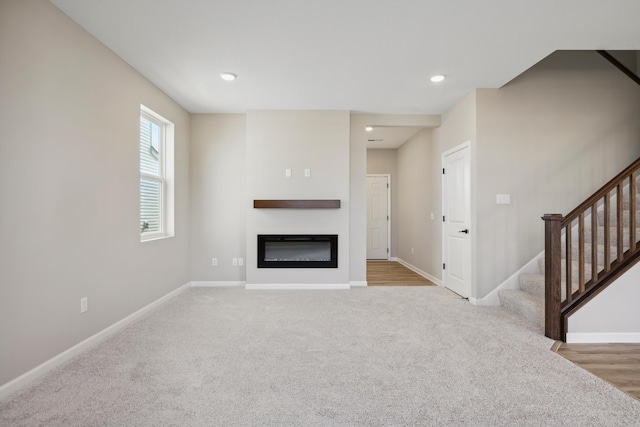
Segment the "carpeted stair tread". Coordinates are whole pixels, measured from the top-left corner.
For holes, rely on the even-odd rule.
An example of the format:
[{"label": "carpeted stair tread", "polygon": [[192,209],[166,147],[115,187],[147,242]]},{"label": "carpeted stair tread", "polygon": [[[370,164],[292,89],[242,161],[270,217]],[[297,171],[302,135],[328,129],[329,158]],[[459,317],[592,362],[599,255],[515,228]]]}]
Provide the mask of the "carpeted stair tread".
[{"label": "carpeted stair tread", "polygon": [[[544,273],[539,274],[535,273],[526,273],[519,276],[519,285],[521,290],[543,299],[545,295],[545,278]],[[577,291],[579,287],[577,278],[577,274],[572,277],[572,290],[573,292]],[[564,300],[566,296],[566,288],[564,285],[565,274],[563,274],[563,285],[561,289],[561,299]]]},{"label": "carpeted stair tread", "polygon": [[[573,260],[571,264],[572,266],[571,272],[572,278],[572,282],[576,281],[578,276],[579,264],[578,260]],[[589,280],[591,277],[591,273],[592,267],[590,263],[585,263],[584,268],[585,280]],[[541,274],[545,275],[545,260],[543,256],[542,258],[538,260],[538,264]],[[566,278],[566,260],[562,258],[561,263],[561,270],[562,278]],[[603,265],[599,265],[598,271],[603,270]]]},{"label": "carpeted stair tread", "polygon": [[[597,230],[597,244],[604,244],[604,226],[599,226]],[[615,244],[617,233],[617,227],[610,227],[610,232],[611,244]],[[592,240],[591,229],[590,227],[585,227],[585,243],[591,243]],[[629,235],[629,227],[623,227],[623,241],[628,247]],[[574,243],[577,242],[577,235],[574,233],[572,240]],[[636,228],[636,237],[640,236],[640,228]]]},{"label": "carpeted stair tread", "polygon": [[520,289],[536,297],[544,299],[545,289],[545,279],[544,275],[535,273],[526,273],[524,274],[520,274],[518,278],[519,282]]},{"label": "carpeted stair tread", "polygon": [[[630,210],[623,210],[623,226],[628,227],[630,224]],[[612,211],[609,218],[610,222],[610,226],[617,226],[617,215]],[[600,211],[597,215],[598,221],[598,225],[604,226],[604,212]],[[635,215],[636,219],[636,224],[640,224],[640,211],[636,211]]]},{"label": "carpeted stair tread", "polygon": [[[605,249],[604,251],[605,246],[602,244],[597,244],[597,258],[598,264],[603,265],[604,257]],[[591,262],[592,252],[592,246],[590,241],[589,244],[585,244],[584,252],[585,260]],[[579,246],[576,241],[576,243],[571,245],[572,259],[578,259],[579,255]],[[610,260],[617,258],[617,248],[614,244],[609,247],[609,252]],[[628,249],[628,243],[624,246],[624,250]],[[563,256],[564,258],[564,251]]]},{"label": "carpeted stair tread", "polygon": [[[623,201],[623,209],[624,209],[628,210],[630,206],[630,203],[628,198],[626,196]],[[636,194],[636,209],[640,210],[640,194]]]},{"label": "carpeted stair tread", "polygon": [[505,289],[498,292],[501,305],[506,309],[544,328],[544,299],[535,296],[522,290],[516,289]]}]

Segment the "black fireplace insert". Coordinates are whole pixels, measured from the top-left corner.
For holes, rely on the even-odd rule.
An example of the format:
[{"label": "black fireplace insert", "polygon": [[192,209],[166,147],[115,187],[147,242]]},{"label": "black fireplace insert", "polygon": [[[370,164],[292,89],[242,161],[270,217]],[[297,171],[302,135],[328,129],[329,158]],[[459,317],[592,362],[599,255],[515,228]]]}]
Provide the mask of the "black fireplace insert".
[{"label": "black fireplace insert", "polygon": [[258,235],[258,268],[338,268],[338,235]]}]

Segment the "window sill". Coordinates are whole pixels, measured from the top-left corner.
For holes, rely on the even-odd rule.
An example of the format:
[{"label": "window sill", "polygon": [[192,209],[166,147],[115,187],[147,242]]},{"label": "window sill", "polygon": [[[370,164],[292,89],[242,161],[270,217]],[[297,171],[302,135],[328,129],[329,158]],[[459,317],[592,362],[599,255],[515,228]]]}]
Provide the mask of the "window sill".
[{"label": "window sill", "polygon": [[142,243],[152,241],[160,240],[173,237],[173,235],[165,234],[152,234],[154,235],[145,236],[141,236],[140,241]]}]

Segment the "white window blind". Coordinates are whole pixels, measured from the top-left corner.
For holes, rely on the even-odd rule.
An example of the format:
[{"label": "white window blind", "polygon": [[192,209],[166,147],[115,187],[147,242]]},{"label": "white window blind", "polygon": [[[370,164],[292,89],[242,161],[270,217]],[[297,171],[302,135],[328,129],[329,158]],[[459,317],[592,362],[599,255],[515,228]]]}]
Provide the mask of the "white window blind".
[{"label": "white window blind", "polygon": [[161,122],[142,111],[140,118],[140,231],[143,238],[164,233],[164,210],[165,190],[164,143],[165,125]]}]

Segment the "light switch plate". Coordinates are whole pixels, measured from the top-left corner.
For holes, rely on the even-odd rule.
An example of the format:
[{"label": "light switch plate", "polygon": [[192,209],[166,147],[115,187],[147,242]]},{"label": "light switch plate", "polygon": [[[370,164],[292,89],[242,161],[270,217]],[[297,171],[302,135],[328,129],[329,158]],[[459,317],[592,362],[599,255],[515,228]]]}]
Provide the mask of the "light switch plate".
[{"label": "light switch plate", "polygon": [[292,172],[290,168],[286,168],[288,169],[285,169],[285,177],[290,178],[292,176]]},{"label": "light switch plate", "polygon": [[510,194],[497,194],[496,197],[496,204],[510,204]]}]

